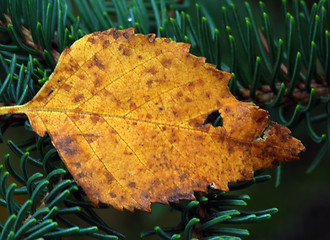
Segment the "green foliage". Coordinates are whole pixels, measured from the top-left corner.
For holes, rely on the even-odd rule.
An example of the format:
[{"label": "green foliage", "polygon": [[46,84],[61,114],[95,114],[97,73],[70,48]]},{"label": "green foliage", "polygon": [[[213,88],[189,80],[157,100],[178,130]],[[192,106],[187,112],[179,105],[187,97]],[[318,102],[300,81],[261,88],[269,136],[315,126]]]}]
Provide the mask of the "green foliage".
[{"label": "green foliage", "polygon": [[[240,236],[249,236],[249,231],[245,229],[226,227],[233,224],[258,223],[268,219],[279,210],[275,208],[258,211],[245,211],[234,209],[248,204],[245,202],[251,198],[247,195],[235,195],[230,194],[236,190],[248,187],[252,184],[262,182],[267,180],[271,177],[268,175],[264,175],[262,176],[257,176],[250,181],[242,182],[238,184],[234,184],[230,186],[230,193],[227,193],[215,190],[209,190],[208,194],[196,194],[196,198],[199,201],[192,201],[188,202],[184,201],[180,204],[170,203],[171,207],[176,210],[181,212],[181,221],[178,226],[167,228],[161,228],[157,226],[151,231],[145,232],[141,234],[141,237],[145,237],[155,233],[164,239],[183,239],[188,240],[199,235],[203,240],[210,239],[241,239]],[[181,237],[180,232],[184,233],[182,238]],[[218,227],[220,223],[222,227]]]},{"label": "green foliage", "polygon": [[[216,65],[220,69],[233,73],[229,86],[232,92],[240,99],[254,102],[263,107],[277,113],[279,121],[293,130],[303,121],[311,140],[323,145],[307,171],[311,172],[329,152],[330,144],[330,58],[330,0],[324,0],[314,3],[310,11],[304,1],[294,0],[292,6],[285,0],[282,1],[283,10],[282,17],[285,27],[274,31],[274,24],[271,20],[272,13],[267,11],[265,3],[259,2],[260,10],[253,11],[248,2],[226,0],[218,3],[222,5],[221,22],[216,22],[203,5],[194,5],[187,0],[180,4],[173,0],[128,1],[122,0],[105,1],[101,0],[31,0],[27,1],[13,0],[0,0],[0,98],[3,105],[15,104],[20,105],[30,100],[47,80],[54,68],[61,52],[75,41],[88,33],[105,30],[112,27],[119,29],[133,27],[139,32],[146,34],[154,32],[161,37],[167,37],[177,41],[192,43],[193,54],[206,57],[207,61]],[[7,141],[14,156],[6,154],[1,168],[0,181],[0,206],[7,209],[9,217],[5,223],[0,223],[0,239],[58,239],[70,235],[87,235],[91,237],[103,239],[123,239],[124,235],[112,229],[98,216],[80,188],[76,184],[60,160],[48,137],[41,138],[33,134],[27,118],[9,115],[0,119],[1,128],[0,135],[1,142],[6,129],[18,126],[24,126],[22,140],[17,143]],[[248,188],[251,184],[266,180],[270,176],[257,176],[251,181],[232,185],[230,194],[211,190],[205,195],[196,194],[197,201],[173,203],[169,207],[181,213],[181,221],[178,226],[167,228],[156,227],[151,231],[142,233],[141,238],[155,234],[164,239],[189,239],[194,236],[203,239],[240,239],[250,233],[245,229],[226,227],[232,224],[255,223],[268,219],[278,210],[272,209],[260,211],[246,211],[236,210],[246,205],[247,195],[233,195],[233,191],[238,188]],[[18,195],[24,195],[26,200],[20,204],[14,199]],[[91,227],[79,227],[81,220]],[[322,129],[315,130],[316,125],[321,125]],[[74,215],[80,222],[70,219]],[[34,137],[24,140],[25,135]]]}]

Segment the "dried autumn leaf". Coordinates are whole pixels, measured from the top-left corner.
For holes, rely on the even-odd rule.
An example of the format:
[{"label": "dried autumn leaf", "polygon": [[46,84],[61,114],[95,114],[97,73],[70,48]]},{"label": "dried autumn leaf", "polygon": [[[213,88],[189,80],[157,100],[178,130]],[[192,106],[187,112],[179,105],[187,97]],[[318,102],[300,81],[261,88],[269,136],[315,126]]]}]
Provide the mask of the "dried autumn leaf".
[{"label": "dried autumn leaf", "polygon": [[[50,78],[33,100],[23,106],[7,107],[1,109],[2,114],[23,113],[27,115],[34,130],[41,137],[47,132],[59,154],[77,183],[82,186],[93,204],[101,202],[112,205],[117,209],[125,208],[131,211],[135,208],[150,211],[151,202],[167,203],[181,199],[194,199],[193,191],[207,191],[208,186],[227,191],[228,183],[251,179],[255,170],[277,166],[280,161],[289,161],[298,159],[298,154],[305,149],[300,141],[290,136],[289,129],[269,120],[267,112],[250,103],[237,101],[226,86],[232,75],[215,69],[215,65],[205,64],[205,59],[189,54],[190,44],[178,43],[162,38],[155,39],[155,35],[134,35],[134,28],[118,31],[112,29],[85,36],[63,52],[56,68]],[[218,113],[223,121],[222,126],[216,128],[204,122],[211,113]]]}]

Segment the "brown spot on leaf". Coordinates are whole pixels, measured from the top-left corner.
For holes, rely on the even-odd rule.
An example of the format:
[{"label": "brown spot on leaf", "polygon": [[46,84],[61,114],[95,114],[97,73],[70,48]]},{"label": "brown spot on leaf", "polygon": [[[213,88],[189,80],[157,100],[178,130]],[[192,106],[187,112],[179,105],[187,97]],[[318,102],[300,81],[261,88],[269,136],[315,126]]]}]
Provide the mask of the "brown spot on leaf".
[{"label": "brown spot on leaf", "polygon": [[200,141],[202,141],[206,138],[205,137],[204,135],[196,135],[195,138],[196,139]]},{"label": "brown spot on leaf", "polygon": [[141,198],[144,198],[145,200],[149,200],[150,196],[151,195],[147,193],[149,192],[143,192],[142,194],[141,192],[141,196],[140,194]]},{"label": "brown spot on leaf", "polygon": [[188,97],[184,100],[187,102],[192,102],[192,99]]},{"label": "brown spot on leaf", "polygon": [[105,178],[107,179],[107,183],[110,184],[111,184],[111,183],[114,179],[113,175],[109,172],[107,170],[105,173]]},{"label": "brown spot on leaf", "polygon": [[112,95],[108,90],[104,89],[103,89],[102,93],[104,97],[108,97]]},{"label": "brown spot on leaf", "polygon": [[84,178],[86,175],[86,174],[82,172],[78,174],[77,175],[78,179]]},{"label": "brown spot on leaf", "polygon": [[153,82],[154,81],[150,80],[147,82],[148,87],[151,87]]},{"label": "brown spot on leaf", "polygon": [[127,39],[131,36],[127,33],[129,32],[124,32],[123,35],[124,38]]},{"label": "brown spot on leaf", "polygon": [[111,192],[110,195],[111,198],[116,198],[117,196],[115,193]]},{"label": "brown spot on leaf", "polygon": [[179,179],[182,181],[185,181],[188,177],[189,176],[185,171],[184,173],[180,175]]},{"label": "brown spot on leaf", "polygon": [[98,120],[99,122],[101,118],[100,115],[96,114],[91,114],[90,117],[91,120],[94,124],[98,122]]},{"label": "brown spot on leaf", "polygon": [[95,65],[100,69],[105,70],[105,66],[104,66],[99,58],[95,55],[94,54],[93,60]]},{"label": "brown spot on leaf", "polygon": [[72,86],[64,83],[62,86],[63,89],[68,92],[71,90]]},{"label": "brown spot on leaf", "polygon": [[71,117],[70,118],[76,122],[77,121],[85,117],[84,116],[84,115],[77,114],[73,114],[69,116]]},{"label": "brown spot on leaf", "polygon": [[98,139],[100,136],[93,134],[83,134],[83,135],[88,143],[91,143]]},{"label": "brown spot on leaf", "polygon": [[128,56],[130,56],[132,53],[130,49],[126,48],[127,49],[123,49],[123,55]]},{"label": "brown spot on leaf", "polygon": [[79,94],[75,96],[74,101],[76,103],[77,103],[84,99],[84,95],[83,94]]},{"label": "brown spot on leaf", "polygon": [[[200,79],[199,80],[198,78],[197,83],[199,86],[203,86],[205,84],[204,80]],[[224,92],[223,94],[225,94]]]},{"label": "brown spot on leaf", "polygon": [[57,141],[58,150],[63,151],[65,155],[71,155],[71,156],[75,154],[78,150],[76,145],[76,141],[75,139],[70,137],[71,136],[65,136],[61,138]]},{"label": "brown spot on leaf", "polygon": [[161,63],[163,66],[163,67],[167,68],[172,64],[172,60],[168,58],[163,58],[162,60],[161,58]]},{"label": "brown spot on leaf", "polygon": [[93,44],[95,43],[95,41],[94,37],[89,37],[87,41]]},{"label": "brown spot on leaf", "polygon": [[151,138],[154,139],[155,139],[157,135],[152,135]]},{"label": "brown spot on leaf", "polygon": [[191,120],[190,123],[190,125],[196,128],[200,128],[204,125],[202,123],[197,120]]},{"label": "brown spot on leaf", "polygon": [[147,73],[152,73],[150,74],[154,75],[158,72],[153,65],[152,67],[148,68],[145,70]]},{"label": "brown spot on leaf", "polygon": [[195,83],[194,82],[191,82],[188,84],[188,88],[191,92],[195,87]]},{"label": "brown spot on leaf", "polygon": [[[94,82],[94,86],[95,88],[99,88],[102,84],[102,79],[101,78],[97,78]],[[107,90],[106,92],[108,92]]]},{"label": "brown spot on leaf", "polygon": [[116,40],[121,36],[121,32],[119,31],[113,31],[112,34],[113,38]]},{"label": "brown spot on leaf", "polygon": [[135,188],[136,187],[136,183],[135,182],[131,182],[127,185],[131,188]]},{"label": "brown spot on leaf", "polygon": [[196,67],[199,65],[203,64],[205,62],[205,58],[195,58],[193,59],[194,61],[193,62],[193,66]]},{"label": "brown spot on leaf", "polygon": [[110,43],[109,40],[104,40],[102,44],[102,45],[104,49],[109,47]]},{"label": "brown spot on leaf", "polygon": [[73,164],[77,167],[75,168],[80,168],[81,166],[80,162],[76,162]]},{"label": "brown spot on leaf", "polygon": [[63,67],[65,72],[69,72],[71,75],[74,71],[74,69],[69,66],[64,66],[66,67]]},{"label": "brown spot on leaf", "polygon": [[194,199],[194,195],[191,193],[180,193],[179,190],[176,190],[174,191],[172,196],[168,198],[168,201],[173,202],[178,202],[180,198],[181,199]]},{"label": "brown spot on leaf", "polygon": [[130,110],[133,110],[137,108],[137,105],[133,102],[131,103],[130,104]]},{"label": "brown spot on leaf", "polygon": [[229,154],[232,154],[234,149],[233,148],[231,145],[228,145],[227,149]]}]

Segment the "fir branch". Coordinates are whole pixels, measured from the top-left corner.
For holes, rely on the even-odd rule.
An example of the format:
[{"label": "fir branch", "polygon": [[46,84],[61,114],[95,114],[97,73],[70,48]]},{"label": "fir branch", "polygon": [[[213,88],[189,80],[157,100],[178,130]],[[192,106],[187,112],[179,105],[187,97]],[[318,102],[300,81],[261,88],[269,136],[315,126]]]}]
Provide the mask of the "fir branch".
[{"label": "fir branch", "polygon": [[[282,1],[286,27],[282,29],[282,40],[273,31],[273,24],[269,18],[273,13],[266,10],[266,3],[260,2],[260,12],[254,11],[247,2],[234,4],[231,0],[221,2],[221,22],[216,22],[202,5],[190,6],[190,1],[159,0],[143,1],[85,1],[52,0],[40,1],[0,0],[0,58],[1,78],[0,93],[1,105],[23,104],[33,97],[50,75],[63,49],[87,33],[104,30],[111,27],[121,28],[136,27],[137,31],[145,33],[155,32],[158,36],[191,43],[193,53],[205,57],[220,69],[234,73],[229,85],[230,89],[239,98],[255,102],[262,107],[276,109],[281,122],[294,130],[298,123],[303,121],[312,140],[323,145],[307,172],[311,172],[329,152],[330,144],[330,88],[330,67],[329,0],[321,0],[308,10],[304,1],[293,0],[293,11],[289,13],[287,1]],[[0,204],[8,210],[9,217],[6,222],[0,225],[1,232],[0,239],[39,238],[59,239],[65,236],[84,234],[94,238],[111,239],[124,238],[124,235],[112,229],[94,212],[93,207],[86,199],[83,192],[74,182],[62,164],[48,137],[42,138],[35,136],[20,143],[7,141],[11,150],[19,159],[19,170],[13,167],[11,155],[5,155],[4,166],[0,164]],[[198,201],[175,203],[170,204],[172,208],[181,212],[181,221],[176,227],[164,228],[158,226],[140,236],[144,237],[155,234],[164,239],[188,239],[192,236],[204,239],[238,239],[249,234],[246,229],[232,228],[231,223],[256,223],[267,219],[278,210],[272,209],[260,211],[243,211],[235,209],[237,205],[245,205],[248,197],[236,195],[211,190],[207,195],[196,194]],[[17,115],[1,117],[1,139],[8,128],[17,125],[24,125],[24,134],[33,130],[24,116]],[[269,176],[257,176],[251,181],[231,185],[231,192],[237,189],[246,189],[254,183],[266,180]],[[81,228],[65,215],[76,215],[91,227]],[[20,205],[14,201],[14,196],[19,194],[26,196],[26,201]],[[197,17],[193,18],[185,12],[188,8],[196,12]],[[314,130],[315,125],[325,125],[321,133]],[[323,112],[314,115],[314,110],[317,105]],[[285,112],[294,107],[292,115],[288,116]],[[242,59],[250,63],[248,67]],[[9,175],[16,180],[8,180]],[[21,183],[23,187],[18,187],[17,183]],[[108,208],[102,204],[99,208]],[[103,233],[97,233],[99,228]]]}]

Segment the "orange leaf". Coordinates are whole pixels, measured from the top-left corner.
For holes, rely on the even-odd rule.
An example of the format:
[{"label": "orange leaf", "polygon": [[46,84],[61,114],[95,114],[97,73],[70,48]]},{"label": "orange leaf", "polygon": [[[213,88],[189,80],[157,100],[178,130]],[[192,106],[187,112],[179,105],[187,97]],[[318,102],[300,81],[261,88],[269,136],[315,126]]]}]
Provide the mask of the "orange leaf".
[{"label": "orange leaf", "polygon": [[[26,113],[35,132],[42,137],[47,132],[59,154],[77,183],[82,186],[93,204],[101,202],[112,205],[117,209],[125,208],[132,211],[136,208],[149,211],[151,202],[167,203],[181,199],[194,199],[193,191],[207,191],[207,187],[228,191],[228,183],[251,179],[255,170],[278,166],[279,161],[289,161],[298,159],[298,154],[305,149],[300,141],[290,136],[289,129],[269,120],[267,112],[250,103],[240,102],[230,93],[227,84],[232,75],[215,69],[215,65],[205,64],[205,59],[189,54],[190,44],[179,43],[163,38],[157,38],[152,34],[148,35],[134,34],[134,28],[118,31],[113,29],[103,32],[98,32],[85,36],[63,52],[56,68],[50,78],[33,100],[23,106],[5,107],[0,110],[1,114],[16,113]],[[212,116],[222,118],[222,126],[214,127],[206,122]]]}]

